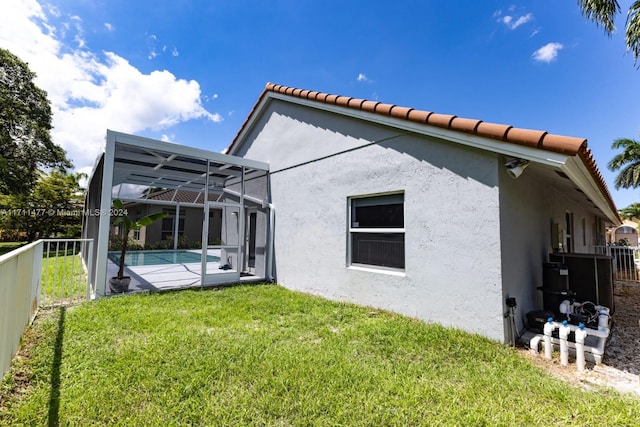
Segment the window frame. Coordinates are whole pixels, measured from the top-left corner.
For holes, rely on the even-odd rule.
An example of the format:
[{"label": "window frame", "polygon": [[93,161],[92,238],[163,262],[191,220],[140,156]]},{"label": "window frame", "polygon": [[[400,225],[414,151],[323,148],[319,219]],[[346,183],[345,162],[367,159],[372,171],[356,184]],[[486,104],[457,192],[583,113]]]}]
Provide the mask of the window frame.
[{"label": "window frame", "polygon": [[[406,223],[405,219],[406,215],[406,199],[404,190],[397,191],[351,196],[347,197],[347,245],[346,264],[347,268],[361,270],[404,275],[406,268]],[[357,233],[378,234],[402,234],[403,238],[403,267],[393,267],[374,264],[369,264],[353,262],[353,235]],[[381,227],[377,228],[357,227],[353,227],[353,222],[354,200],[381,198],[387,196],[395,196],[398,195],[402,197],[402,227]],[[378,206],[386,204],[382,203]],[[372,206],[377,206],[373,203]]]},{"label": "window frame", "polygon": [[565,213],[565,228],[566,226],[565,235],[565,244],[564,253],[573,253],[575,249],[575,244],[574,237],[575,239],[574,230],[574,216],[573,212],[567,211]]},{"label": "window frame", "polygon": [[[166,208],[161,211],[168,214],[160,221],[161,225],[161,232],[160,236],[162,241],[166,241],[173,237],[175,229],[176,213],[175,209],[168,209]],[[185,225],[186,209],[182,208],[179,210],[178,231],[178,237],[184,234]],[[171,228],[169,229],[165,227],[166,220],[171,220]]]}]

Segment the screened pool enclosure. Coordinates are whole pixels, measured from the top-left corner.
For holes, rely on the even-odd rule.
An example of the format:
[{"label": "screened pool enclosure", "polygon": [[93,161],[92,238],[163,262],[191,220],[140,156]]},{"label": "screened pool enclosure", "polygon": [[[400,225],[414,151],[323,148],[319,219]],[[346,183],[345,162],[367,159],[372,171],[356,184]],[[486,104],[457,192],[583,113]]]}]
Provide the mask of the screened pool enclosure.
[{"label": "screened pool enclosure", "polygon": [[107,130],[105,150],[98,158],[88,184],[82,237],[94,239],[93,251],[83,256],[93,258],[92,276],[97,296],[109,294],[108,279],[115,275],[120,254],[117,248],[118,228],[113,225],[113,200],[118,199],[122,201],[130,218],[136,220],[150,213],[165,212],[164,219],[127,235],[131,248],[125,257],[126,275],[132,277],[131,290],[137,290],[205,286],[239,282],[243,280],[271,280],[274,216],[273,206],[269,203],[268,184],[268,164],[246,159]]}]

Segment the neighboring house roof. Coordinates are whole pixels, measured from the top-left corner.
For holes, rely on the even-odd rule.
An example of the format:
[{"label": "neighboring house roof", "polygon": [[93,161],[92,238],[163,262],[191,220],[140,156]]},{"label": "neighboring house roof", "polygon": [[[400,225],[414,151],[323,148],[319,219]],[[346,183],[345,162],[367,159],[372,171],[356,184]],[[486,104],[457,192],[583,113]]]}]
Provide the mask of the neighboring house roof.
[{"label": "neighboring house roof", "polygon": [[581,160],[593,180],[603,195],[614,216],[620,221],[616,206],[587,144],[587,139],[551,134],[545,131],[520,128],[509,125],[486,122],[475,119],[463,118],[453,115],[442,114],[389,104],[301,89],[268,83],[242,126],[225,152],[232,154],[238,147],[244,133],[250,126],[252,119],[257,112],[265,97],[274,93],[325,104],[329,104],[381,116],[385,116],[449,130],[464,133],[521,146],[577,157]]}]

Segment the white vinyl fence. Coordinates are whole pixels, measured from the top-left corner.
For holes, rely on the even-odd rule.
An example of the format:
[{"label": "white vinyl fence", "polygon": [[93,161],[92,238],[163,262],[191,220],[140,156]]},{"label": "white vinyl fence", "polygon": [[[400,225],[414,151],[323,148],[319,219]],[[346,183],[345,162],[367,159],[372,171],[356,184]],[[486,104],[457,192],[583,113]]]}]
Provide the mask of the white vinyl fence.
[{"label": "white vinyl fence", "polygon": [[87,271],[92,271],[90,259],[88,265],[81,259],[81,253],[91,253],[93,241],[89,239],[48,239],[37,241],[0,256],[0,378],[9,369],[11,361],[17,350],[22,335],[25,329],[35,316],[39,306],[66,304],[90,298],[93,292]]},{"label": "white vinyl fence", "polygon": [[9,369],[12,358],[17,350],[23,332],[35,314],[39,304],[39,293],[41,281],[42,242],[35,242],[0,256],[0,371],[2,375]]}]

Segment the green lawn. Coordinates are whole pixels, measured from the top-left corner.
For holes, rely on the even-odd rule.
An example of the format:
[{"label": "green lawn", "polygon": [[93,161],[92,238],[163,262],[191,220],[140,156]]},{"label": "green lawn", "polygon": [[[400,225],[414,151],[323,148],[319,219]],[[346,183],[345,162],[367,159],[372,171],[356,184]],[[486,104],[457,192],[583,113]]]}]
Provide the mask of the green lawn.
[{"label": "green lawn", "polygon": [[217,291],[189,291],[108,298],[42,314],[27,334],[21,355],[0,388],[0,425],[200,425],[355,426],[464,425],[544,426],[559,425],[638,425],[640,400],[607,391],[589,392],[578,389],[550,377],[511,349],[481,337],[373,309],[331,302],[271,285],[230,287]]},{"label": "green lawn", "polygon": [[42,262],[42,281],[41,304],[47,305],[57,303],[61,301],[69,302],[82,300],[86,298],[86,275],[84,271],[80,254],[72,255],[63,255],[64,251],[60,251],[60,255],[56,256],[52,252],[48,258],[45,253]]},{"label": "green lawn", "polygon": [[0,255],[3,255],[13,250],[25,245],[28,242],[0,242]]}]

